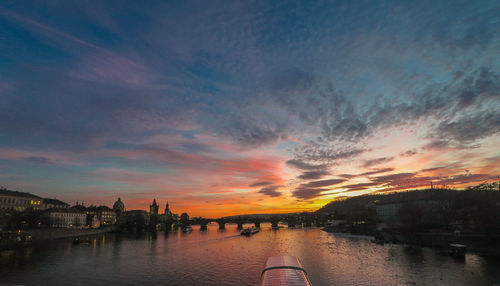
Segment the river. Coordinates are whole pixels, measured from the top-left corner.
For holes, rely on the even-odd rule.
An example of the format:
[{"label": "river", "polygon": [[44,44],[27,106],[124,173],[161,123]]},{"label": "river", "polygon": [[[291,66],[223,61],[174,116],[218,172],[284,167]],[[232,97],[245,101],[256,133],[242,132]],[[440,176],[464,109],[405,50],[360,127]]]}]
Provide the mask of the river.
[{"label": "river", "polygon": [[235,225],[227,225],[225,230],[220,232],[216,226],[209,226],[207,231],[200,231],[196,225],[190,233],[177,232],[137,235],[109,234],[94,237],[89,245],[73,245],[70,240],[58,240],[20,249],[0,252],[0,285],[259,285],[260,273],[268,256],[289,254],[300,258],[314,286],[327,285],[500,285],[500,260],[482,257],[468,252],[464,260],[457,260],[428,247],[418,251],[411,251],[400,245],[389,244],[383,245],[372,244],[367,238],[326,233],[317,228],[271,230],[270,225],[263,224],[261,232],[249,237],[240,236]]}]

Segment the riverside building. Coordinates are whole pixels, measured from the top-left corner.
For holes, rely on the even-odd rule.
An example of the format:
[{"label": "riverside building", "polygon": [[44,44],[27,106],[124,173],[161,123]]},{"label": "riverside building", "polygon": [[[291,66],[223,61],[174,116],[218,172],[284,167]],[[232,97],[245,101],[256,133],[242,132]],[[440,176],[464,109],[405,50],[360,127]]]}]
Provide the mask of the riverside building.
[{"label": "riverside building", "polygon": [[51,227],[74,228],[83,228],[87,227],[86,222],[86,215],[83,211],[73,208],[52,208],[44,211],[44,220],[45,224]]},{"label": "riverside building", "polygon": [[65,209],[70,207],[70,205],[69,204],[59,200],[55,199],[43,199],[42,202],[42,208],[45,209],[57,208],[61,208]]},{"label": "riverside building", "polygon": [[13,191],[5,189],[0,189],[0,210],[7,211],[11,210],[16,211],[24,211],[28,208],[32,208],[36,210],[42,209],[42,198],[37,196],[30,193],[25,192]]}]

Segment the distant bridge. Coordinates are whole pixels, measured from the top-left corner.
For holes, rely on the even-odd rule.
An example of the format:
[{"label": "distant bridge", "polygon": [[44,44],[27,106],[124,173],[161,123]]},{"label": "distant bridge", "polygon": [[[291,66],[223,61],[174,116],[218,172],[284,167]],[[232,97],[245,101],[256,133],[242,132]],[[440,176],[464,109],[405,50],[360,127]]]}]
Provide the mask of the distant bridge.
[{"label": "distant bridge", "polygon": [[[250,223],[255,225],[255,227],[260,227],[261,223],[271,223],[271,227],[277,228],[280,222],[286,223],[289,227],[302,226],[309,227],[314,225],[317,226],[324,226],[327,221],[328,221],[329,217],[325,215],[321,215],[314,213],[302,213],[300,214],[274,215],[264,216],[239,216],[233,217],[211,218],[202,218],[204,217],[193,218],[188,222],[184,222],[184,224],[196,225],[200,225],[200,230],[206,230],[208,225],[212,222],[216,222],[219,226],[219,229],[225,229],[225,225],[229,223],[237,224],[238,229],[242,229],[244,224],[248,224]],[[169,230],[173,222],[167,222],[167,228]]]}]

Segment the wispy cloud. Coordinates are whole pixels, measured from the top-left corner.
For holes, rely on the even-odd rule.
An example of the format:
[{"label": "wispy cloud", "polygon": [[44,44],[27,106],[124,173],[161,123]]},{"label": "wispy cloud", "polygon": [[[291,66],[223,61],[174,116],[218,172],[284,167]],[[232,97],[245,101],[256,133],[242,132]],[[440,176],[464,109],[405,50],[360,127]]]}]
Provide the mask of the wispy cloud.
[{"label": "wispy cloud", "polygon": [[364,162],[363,167],[367,168],[368,167],[385,163],[392,161],[395,158],[393,157],[380,157],[382,158],[378,158],[367,160]]},{"label": "wispy cloud", "polygon": [[281,196],[281,193],[277,191],[280,187],[281,186],[267,186],[269,187],[265,187],[259,190],[259,193],[272,197],[277,197]]},{"label": "wispy cloud", "polygon": [[305,180],[308,180],[319,179],[330,174],[329,172],[319,170],[321,171],[308,171],[301,173],[303,174],[297,177],[297,178]]},{"label": "wispy cloud", "polygon": [[264,181],[262,182],[257,182],[249,185],[249,187],[257,187],[271,185],[272,183],[273,182]]},{"label": "wispy cloud", "polygon": [[149,195],[160,194],[177,198],[179,204],[199,214],[292,209],[297,199],[301,208],[312,207],[315,199],[343,192],[400,190],[428,186],[430,181],[436,184],[462,186],[494,178],[499,172],[496,156],[500,139],[500,71],[498,65],[498,2],[481,3],[470,1],[451,9],[447,3],[394,3],[390,10],[376,2],[362,4],[346,2],[323,5],[302,2],[223,3],[194,2],[187,5],[157,2],[147,6],[123,7],[120,13],[105,4],[75,3],[72,12],[61,5],[0,5],[3,27],[0,40],[9,44],[0,47],[0,95],[0,173],[7,174],[6,183],[30,187],[42,184],[39,178],[49,170],[57,177],[47,188],[63,194],[67,184],[77,186],[71,197],[87,194],[86,200],[110,198],[121,188],[134,203],[145,203]]}]

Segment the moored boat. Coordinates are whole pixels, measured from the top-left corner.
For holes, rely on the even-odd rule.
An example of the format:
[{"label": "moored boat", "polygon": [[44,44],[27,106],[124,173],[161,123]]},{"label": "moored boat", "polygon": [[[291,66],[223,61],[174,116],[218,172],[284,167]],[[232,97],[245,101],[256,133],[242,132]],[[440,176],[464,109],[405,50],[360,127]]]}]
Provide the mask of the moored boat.
[{"label": "moored boat", "polygon": [[78,237],[73,239],[73,244],[77,245],[80,244],[90,244],[90,239],[88,238],[78,238]]},{"label": "moored boat", "polygon": [[466,253],[466,246],[461,244],[451,244],[449,245],[450,249],[450,254],[455,257],[460,258],[464,258]]},{"label": "moored boat", "polygon": [[186,232],[184,233],[192,231],[192,227],[190,226],[185,226],[183,227],[182,228],[182,232]]},{"label": "moored boat", "polygon": [[242,231],[241,234],[242,235],[248,235],[248,236],[259,232],[260,231],[259,228],[257,228],[253,226],[248,228],[247,228]]},{"label": "moored boat", "polygon": [[19,230],[20,231],[0,231],[0,249],[7,249],[14,248],[18,246],[23,246],[27,245],[31,243],[33,239],[31,234],[30,233]]}]

